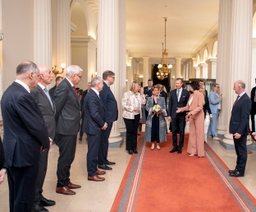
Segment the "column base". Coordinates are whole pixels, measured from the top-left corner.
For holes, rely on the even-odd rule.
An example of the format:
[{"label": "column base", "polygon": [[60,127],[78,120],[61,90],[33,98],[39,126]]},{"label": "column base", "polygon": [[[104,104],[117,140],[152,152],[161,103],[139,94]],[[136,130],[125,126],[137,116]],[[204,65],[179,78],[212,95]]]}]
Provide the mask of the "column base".
[{"label": "column base", "polygon": [[[223,139],[220,142],[221,145],[227,150],[235,150],[234,145],[234,143],[232,135],[228,134],[225,134]],[[250,136],[247,136],[247,149],[250,150],[256,150],[256,144],[255,146],[251,140]]]},{"label": "column base", "polygon": [[109,148],[120,148],[122,145],[124,141],[123,136],[122,138],[120,133],[111,133],[109,139]]}]

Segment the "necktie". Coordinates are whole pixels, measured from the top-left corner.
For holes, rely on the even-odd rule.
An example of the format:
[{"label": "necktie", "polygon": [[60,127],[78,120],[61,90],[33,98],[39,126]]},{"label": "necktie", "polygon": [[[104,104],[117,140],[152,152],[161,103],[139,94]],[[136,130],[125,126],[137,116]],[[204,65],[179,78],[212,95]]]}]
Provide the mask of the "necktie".
[{"label": "necktie", "polygon": [[77,97],[78,95],[78,93],[76,88],[75,87],[74,85],[73,88],[73,89],[76,95]]},{"label": "necktie", "polygon": [[47,89],[48,88],[44,88],[44,91],[51,104],[52,108],[53,106],[53,104],[51,98]]},{"label": "necktie", "polygon": [[238,102],[240,96],[238,94],[236,101],[235,100],[234,105]]},{"label": "necktie", "polygon": [[179,102],[179,98],[180,90],[177,90],[176,96],[177,94],[177,99]]}]

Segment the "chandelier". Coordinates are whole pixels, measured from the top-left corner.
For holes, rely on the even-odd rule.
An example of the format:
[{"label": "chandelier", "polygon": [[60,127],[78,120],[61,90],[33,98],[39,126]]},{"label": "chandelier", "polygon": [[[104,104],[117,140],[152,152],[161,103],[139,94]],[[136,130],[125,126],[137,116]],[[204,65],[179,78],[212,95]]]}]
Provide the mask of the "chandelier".
[{"label": "chandelier", "polygon": [[170,63],[168,66],[168,53],[166,47],[166,23],[167,19],[166,17],[164,18],[165,22],[165,36],[164,34],[165,39],[164,46],[164,50],[163,47],[163,42],[162,45],[162,57],[161,64],[158,65],[158,72],[156,74],[158,79],[162,80],[166,78],[168,78],[169,74],[171,71],[172,66]]}]

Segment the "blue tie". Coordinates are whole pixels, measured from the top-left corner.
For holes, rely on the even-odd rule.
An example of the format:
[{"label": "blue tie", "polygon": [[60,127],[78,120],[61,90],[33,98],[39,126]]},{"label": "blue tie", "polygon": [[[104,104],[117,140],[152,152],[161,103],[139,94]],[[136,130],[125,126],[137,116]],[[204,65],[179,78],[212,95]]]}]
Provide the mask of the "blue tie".
[{"label": "blue tie", "polygon": [[53,109],[53,104],[51,98],[47,89],[48,88],[44,88],[44,91],[50,102]]}]

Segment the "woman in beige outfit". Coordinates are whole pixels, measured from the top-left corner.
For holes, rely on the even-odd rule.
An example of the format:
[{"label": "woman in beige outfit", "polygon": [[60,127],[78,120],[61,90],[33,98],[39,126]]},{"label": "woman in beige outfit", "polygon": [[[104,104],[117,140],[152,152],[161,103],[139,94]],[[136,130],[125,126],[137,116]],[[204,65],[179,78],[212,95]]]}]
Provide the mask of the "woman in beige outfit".
[{"label": "woman in beige outfit", "polygon": [[189,121],[190,132],[189,137],[188,147],[187,150],[190,155],[188,156],[193,156],[198,155],[198,157],[204,157],[204,111],[203,113],[204,98],[203,94],[199,92],[200,87],[198,82],[194,81],[191,82],[190,89],[191,94],[186,107],[180,108],[178,108],[177,113],[188,111],[187,115],[186,116],[186,121]]}]

